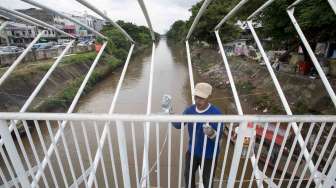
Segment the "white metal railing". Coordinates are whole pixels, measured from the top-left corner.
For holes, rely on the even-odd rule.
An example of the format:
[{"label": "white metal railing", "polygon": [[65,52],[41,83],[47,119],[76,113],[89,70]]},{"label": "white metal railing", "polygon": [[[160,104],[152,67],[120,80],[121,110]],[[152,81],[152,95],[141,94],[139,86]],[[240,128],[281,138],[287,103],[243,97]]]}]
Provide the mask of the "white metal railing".
[{"label": "white metal railing", "polygon": [[[134,142],[140,138],[145,139],[139,134],[134,134],[134,128],[145,130],[144,124],[156,125],[158,129],[167,131],[172,122],[186,122],[190,123],[203,122],[213,122],[224,123],[224,128],[229,130],[228,133],[232,133],[233,126],[245,123],[254,124],[247,129],[252,131],[253,135],[245,148],[249,151],[246,159],[240,156],[231,160],[237,160],[245,166],[252,167],[247,161],[251,156],[253,151],[257,151],[259,156],[265,149],[268,153],[262,158],[257,157],[256,163],[258,167],[263,166],[263,169],[267,169],[265,178],[276,171],[275,183],[282,181],[288,187],[299,181],[296,176],[301,174],[293,174],[285,179],[280,177],[282,168],[275,168],[269,163],[270,156],[275,154],[275,139],[284,138],[280,142],[286,144],[286,151],[292,148],[298,149],[299,145],[292,140],[297,139],[290,124],[296,121],[299,125],[301,134],[305,136],[305,143],[313,141],[314,145],[309,148],[313,160],[318,162],[315,170],[320,172],[318,177],[306,171],[300,179],[304,181],[305,185],[312,183],[311,179],[318,180],[314,182],[323,183],[334,182],[335,172],[331,167],[335,166],[335,157],[336,140],[332,139],[336,126],[336,116],[256,116],[249,115],[241,116],[216,116],[144,115],[112,114],[57,114],[35,113],[0,113],[0,122],[1,136],[5,141],[1,159],[7,158],[6,162],[1,167],[0,176],[2,185],[16,184],[25,187],[36,181],[36,176],[29,176],[36,171],[29,169],[27,165],[37,166],[37,169],[42,169],[41,157],[46,156],[46,148],[53,145],[59,152],[67,149],[70,154],[71,163],[67,160],[56,161],[55,155],[48,156],[47,167],[42,173],[46,180],[36,182],[36,185],[49,187],[68,186],[87,186],[87,178],[93,170],[93,162],[87,158],[92,158],[92,151],[99,149],[105,161],[96,170],[94,177],[98,186],[132,187],[139,185],[140,178],[131,178],[129,162],[134,161],[136,169],[141,169],[137,161],[136,149],[143,147],[144,142]],[[25,130],[30,134],[36,133],[38,138],[28,139],[29,145],[22,148],[16,145],[8,128],[10,121],[21,121],[26,125],[30,122],[34,124],[34,128]],[[129,159],[126,166],[128,174],[124,174],[124,169],[120,168],[125,162],[109,158],[118,154],[123,148],[113,148],[112,146],[120,143],[115,139],[110,138],[124,136],[125,140],[130,140],[124,143],[125,148],[135,154],[133,159]],[[228,185],[238,185],[235,180],[244,175],[243,181],[238,182],[246,187],[248,182],[254,182],[249,180],[253,176],[253,172],[238,172],[232,180],[227,173],[220,180],[220,174],[215,174],[213,181],[216,188],[221,183]],[[293,169],[295,161],[299,161],[299,166],[294,168],[305,169],[310,164],[305,160],[301,160],[302,150],[299,154],[291,154],[287,152],[272,158],[272,165],[279,157],[283,161],[290,160],[291,169]],[[62,140],[63,144],[56,145],[53,132],[61,125],[61,120],[66,122],[72,129],[67,129]],[[228,143],[221,148],[220,155],[233,157],[231,152],[233,147],[230,143],[232,134],[226,134],[221,142]],[[160,131],[155,131],[150,145],[151,149],[168,150],[164,145],[160,145],[160,140],[153,140]],[[183,160],[179,157],[179,167],[174,169],[171,173],[179,174],[179,182],[174,183],[170,186],[183,185],[180,171],[183,167]],[[99,144],[99,139],[107,121],[108,123],[108,143]],[[35,150],[37,160],[23,157],[23,150],[30,153]],[[217,166],[218,170],[228,172],[233,167],[227,162],[226,164]],[[113,131],[118,125],[123,127],[129,134],[121,135],[117,132]],[[172,157],[178,156],[185,151],[176,146],[178,153],[166,152]],[[283,130],[289,127],[291,131],[281,136],[278,131],[280,124]],[[148,176],[151,186],[155,185],[155,179],[153,173],[149,173]],[[268,133],[271,125],[276,127],[275,132],[270,139]],[[75,169],[74,164],[77,160],[80,164],[80,169]],[[98,170],[100,173],[106,168],[103,176],[97,176]],[[268,178],[262,180],[271,185],[277,185],[270,183]],[[63,174],[65,178],[56,174],[56,170]],[[317,132],[317,137],[312,137],[312,131]],[[48,129],[49,135],[41,135]],[[21,137],[17,134],[16,139],[22,141]],[[106,173],[107,169],[112,169],[112,173]],[[161,181],[167,177],[159,176]],[[152,157],[155,161],[148,161],[153,164],[157,159]],[[216,145],[221,141],[216,138]],[[175,134],[182,138],[183,134]],[[287,175],[294,171],[286,171]],[[317,145],[324,146],[317,149]],[[116,174],[123,174],[121,178]],[[172,133],[168,136],[172,139]],[[210,169],[214,173],[216,169]],[[130,179],[128,182],[122,179]],[[177,141],[181,139],[174,137]],[[108,168],[108,164],[113,165]],[[69,167],[74,169],[69,171]]]}]

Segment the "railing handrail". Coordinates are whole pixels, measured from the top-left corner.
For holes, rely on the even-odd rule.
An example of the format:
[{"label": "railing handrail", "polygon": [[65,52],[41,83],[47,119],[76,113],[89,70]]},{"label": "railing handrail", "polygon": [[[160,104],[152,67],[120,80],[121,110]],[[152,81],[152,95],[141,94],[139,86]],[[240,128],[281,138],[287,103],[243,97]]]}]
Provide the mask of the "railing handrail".
[{"label": "railing handrail", "polygon": [[211,121],[220,122],[237,122],[295,122],[336,122],[336,115],[205,115],[201,116],[193,115],[168,115],[152,114],[148,115],[142,114],[122,114],[92,113],[73,113],[69,114],[65,113],[30,113],[4,112],[0,112],[0,120],[64,120],[77,121],[81,120],[96,121],[117,121],[115,120],[124,121],[136,121],[165,122],[170,122],[174,121],[185,122],[194,122],[198,121],[207,122]]}]

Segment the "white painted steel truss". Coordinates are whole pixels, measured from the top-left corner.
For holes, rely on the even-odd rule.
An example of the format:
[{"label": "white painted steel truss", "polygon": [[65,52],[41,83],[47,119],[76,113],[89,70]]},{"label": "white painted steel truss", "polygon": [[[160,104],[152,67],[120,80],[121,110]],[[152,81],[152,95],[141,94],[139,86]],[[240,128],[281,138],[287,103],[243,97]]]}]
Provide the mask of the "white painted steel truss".
[{"label": "white painted steel truss", "polygon": [[[150,176],[153,169],[149,167],[148,153],[150,136],[149,132],[153,124],[156,125],[156,140],[159,140],[159,129],[168,127],[168,157],[168,183],[167,187],[171,188],[171,138],[172,138],[170,122],[190,122],[195,123],[199,121],[225,123],[228,132],[220,176],[220,178],[210,179],[221,188],[225,182],[227,187],[234,187],[238,181],[240,187],[244,186],[244,177],[250,160],[253,170],[247,185],[252,187],[254,180],[258,187],[263,187],[265,182],[270,187],[279,187],[283,185],[287,170],[291,164],[296,144],[300,149],[300,153],[294,167],[292,176],[286,182],[287,186],[294,185],[294,178],[298,186],[305,182],[308,188],[314,180],[315,186],[324,186],[335,185],[336,163],[335,157],[336,145],[332,137],[336,127],[336,116],[297,116],[293,115],[283,92],[257,34],[254,29],[252,19],[275,0],[269,0],[252,14],[246,21],[250,29],[265,62],[276,88],[287,115],[279,116],[252,116],[244,115],[236,87],[219,33],[220,27],[236,13],[249,0],[242,0],[225,16],[215,28],[215,34],[223,61],[229,80],[238,114],[237,116],[160,116],[151,114],[155,51],[155,35],[147,9],[143,0],[137,0],[143,12],[153,40],[146,115],[115,114],[114,110],[135,44],[131,36],[116,23],[86,0],[75,0],[99,15],[120,30],[131,45],[115,94],[107,114],[78,114],[73,112],[88,81],[105,49],[108,42],[105,41],[86,75],[73,100],[67,112],[63,114],[26,113],[28,108],[52,73],[75,41],[71,41],[56,60],[29,97],[18,113],[0,113],[0,152],[4,165],[0,169],[0,179],[4,187],[37,187],[41,185],[48,187],[78,187],[84,185],[85,187],[100,186],[109,187],[112,183],[114,187],[150,187]],[[23,21],[43,29],[14,62],[0,79],[0,86],[27,54],[32,47],[43,35],[44,30],[52,29],[67,37],[75,39],[75,37],[46,23],[16,11],[0,6],[0,14],[13,16]],[[286,10],[292,22],[311,58],[335,106],[336,106],[336,97],[309,44],[294,17],[294,7],[303,0],[298,0]],[[187,59],[192,97],[194,104],[194,82],[189,43],[188,41],[202,16],[212,0],[205,0],[192,25],[186,38]],[[137,149],[134,130],[135,126],[143,126],[144,136],[142,170],[140,176],[136,153]],[[32,0],[21,0],[27,3],[54,13],[84,27],[103,39],[107,39],[104,35],[74,19]],[[271,173],[267,172],[276,139],[281,125],[286,127],[283,141]],[[129,145],[126,141],[125,128],[131,127],[132,143],[136,178],[131,178],[128,154]],[[260,168],[261,155],[265,142],[266,131],[273,122],[275,126],[275,131],[270,143],[263,168]],[[184,126],[181,127],[180,142],[179,164],[178,173],[178,187],[182,187],[183,146]],[[293,144],[289,149],[283,170],[280,177],[276,176],[278,166],[290,139],[292,130],[294,134]],[[157,141],[156,146],[156,186],[161,188],[160,163],[161,149]],[[231,164],[227,163],[231,137],[235,125],[239,125],[232,156],[233,160]],[[245,138],[250,138],[246,153],[252,153],[244,161],[242,173],[238,173]],[[94,131],[97,143],[93,154],[88,139],[88,130],[91,126]],[[17,127],[17,123],[22,123],[27,135],[29,146],[24,145]],[[317,138],[324,136],[325,140],[319,139],[315,140],[312,147],[308,148],[307,144],[314,128],[318,129]],[[257,150],[255,152],[256,136],[255,128],[260,124],[264,127]],[[27,120],[32,121],[37,132],[39,144],[36,144],[37,139],[33,137],[29,129]],[[111,127],[116,127],[118,149],[113,147]],[[200,170],[199,184],[202,185],[202,173],[204,164],[205,146],[208,139],[204,139],[202,164]],[[86,151],[81,151],[78,139],[79,133],[84,138]],[[105,162],[111,161],[112,175],[111,179]],[[303,170],[299,179],[295,179],[296,172],[303,164]],[[42,133],[41,128],[46,129],[50,137],[48,142]],[[71,138],[63,133],[67,126],[71,129]],[[335,0],[327,0],[335,13]],[[309,126],[309,132],[303,137],[302,132],[303,128]],[[76,150],[76,156],[71,156],[69,151],[71,147]],[[118,180],[117,172],[122,174],[122,186]],[[110,159],[103,159],[105,150],[109,153]],[[192,137],[192,148],[195,144],[195,128]],[[323,141],[325,145],[317,151],[317,145]],[[103,177],[97,177],[97,170],[102,170]],[[59,126],[55,134],[52,130],[52,126]],[[0,27],[0,31],[6,27],[7,20]],[[80,169],[75,169],[74,164],[78,161]],[[29,158],[27,152],[33,153],[33,159]],[[320,152],[319,158],[314,159],[316,152]],[[11,136],[13,131],[17,141],[15,142]],[[55,162],[50,161],[53,157],[57,157]],[[115,160],[118,153],[120,162]],[[81,128],[82,132],[77,132],[77,128]],[[100,135],[98,128],[103,128]],[[216,169],[211,168],[211,175]],[[191,174],[189,174],[189,186],[191,179]],[[216,147],[220,140],[216,139]],[[116,169],[116,165],[120,165],[120,169]],[[252,123],[252,129],[247,126]],[[300,163],[301,159],[306,162]],[[56,164],[57,168],[52,167]]]}]

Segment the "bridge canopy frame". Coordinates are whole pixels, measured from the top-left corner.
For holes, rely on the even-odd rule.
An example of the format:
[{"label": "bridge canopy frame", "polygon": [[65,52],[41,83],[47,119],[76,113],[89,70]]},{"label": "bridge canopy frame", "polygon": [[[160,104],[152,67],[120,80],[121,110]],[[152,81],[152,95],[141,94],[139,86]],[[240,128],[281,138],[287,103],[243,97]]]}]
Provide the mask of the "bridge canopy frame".
[{"label": "bridge canopy frame", "polygon": [[[252,138],[254,133],[246,130],[248,122],[261,122],[265,123],[277,121],[275,134],[276,136],[280,123],[286,123],[288,126],[286,136],[288,136],[288,131],[292,126],[296,134],[295,139],[299,142],[305,158],[308,163],[305,167],[309,169],[316,184],[321,183],[315,179],[322,177],[320,172],[316,173],[316,165],[313,164],[311,154],[314,150],[309,154],[300,132],[304,122],[321,123],[323,128],[327,123],[336,122],[335,116],[297,116],[292,114],[290,108],[267,57],[255,31],[251,19],[265,8],[271,4],[274,0],[269,0],[248,18],[247,23],[258,46],[262,54],[287,114],[280,116],[252,116],[244,115],[240,102],[239,97],[230,68],[219,34],[219,28],[239,10],[248,0],[241,0],[220,22],[215,28],[215,34],[229,79],[238,113],[235,117],[226,115],[215,117],[211,116],[185,116],[179,115],[165,116],[155,115],[151,114],[154,72],[155,48],[155,35],[150,18],[143,0],[138,0],[140,6],[142,10],[149,28],[153,43],[152,48],[147,107],[146,115],[115,114],[114,110],[116,103],[127,69],[136,42],[128,35],[128,33],[104,14],[85,0],[76,0],[110,22],[119,29],[131,44],[126,61],[115,92],[109,112],[105,114],[80,114],[72,113],[88,80],[107,45],[107,41],[105,41],[84,79],[67,113],[54,114],[36,113],[26,113],[23,111],[19,113],[0,113],[0,129],[4,129],[8,121],[15,122],[22,121],[27,131],[26,120],[34,120],[35,125],[38,120],[44,120],[48,126],[50,126],[48,122],[52,120],[62,121],[59,128],[48,151],[44,148],[45,156],[42,162],[37,159],[38,167],[36,175],[32,167],[28,167],[33,179],[30,186],[34,187],[38,185],[39,178],[42,177],[45,184],[46,180],[44,170],[48,164],[54,179],[55,179],[50,162],[51,155],[55,151],[57,156],[56,142],[62,137],[65,148],[68,162],[70,166],[71,175],[74,182],[72,186],[77,186],[84,181],[85,185],[91,188],[94,183],[97,187],[96,173],[99,163],[101,163],[105,182],[105,186],[108,186],[106,173],[106,169],[102,151],[106,138],[110,140],[111,135],[109,128],[111,122],[115,122],[117,128],[120,157],[121,159],[123,178],[123,183],[125,187],[130,187],[131,184],[124,128],[126,123],[131,121],[136,122],[141,122],[144,127],[144,134],[145,138],[144,146],[143,167],[141,179],[137,178],[137,187],[145,187],[150,185],[149,179],[150,173],[153,168],[149,168],[148,156],[149,148],[149,129],[153,121],[159,128],[158,123],[163,122],[168,124],[168,147],[171,148],[171,127],[169,123],[178,121],[187,122],[209,121],[209,119],[216,122],[239,123],[238,135],[234,152],[234,158],[237,159],[241,156],[243,143],[245,137]],[[95,131],[97,139],[97,149],[95,155],[94,160],[90,159],[90,167],[86,169],[81,163],[81,170],[82,176],[78,179],[75,173],[64,137],[63,131],[66,125],[70,124],[74,137],[78,158],[82,158],[79,150],[77,137],[75,134],[73,121],[94,121]],[[189,39],[202,15],[212,0],[205,0],[192,25],[187,35],[185,43],[186,45],[192,102],[194,103],[194,82],[189,43]],[[266,181],[265,166],[262,172],[257,165],[259,155],[255,158],[254,153],[250,159],[253,165],[253,173],[251,177],[256,176],[258,187],[263,187],[262,182],[263,180],[271,186],[277,186],[271,179]],[[24,106],[26,108],[35,97],[37,93],[59,62],[63,57],[74,41],[72,40],[56,61],[54,67],[49,69],[46,75],[35,89],[31,97]],[[18,157],[18,152],[13,146],[12,141],[9,137],[11,130],[0,132],[1,137],[5,138],[4,142],[6,149],[11,148],[15,151],[9,154],[10,161],[13,162],[22,162]],[[29,186],[28,173],[24,172],[24,167],[21,163],[13,169],[18,176],[17,181],[23,186]],[[235,160],[231,165],[230,174],[227,187],[234,187],[235,184],[239,161]],[[331,170],[326,174],[327,180],[324,185],[336,184],[332,178],[335,178],[336,160],[331,161]],[[157,174],[160,174],[160,162],[159,144],[157,141]],[[103,132],[99,136],[96,123],[102,121],[105,123]],[[170,152],[168,152],[168,188],[170,188],[170,180],[171,176],[170,165]],[[34,150],[31,136],[28,129],[28,139]],[[195,142],[195,128],[192,137],[193,149]],[[14,131],[18,140],[21,140],[18,136],[16,126],[13,127]],[[289,17],[294,9],[294,4],[288,11]],[[0,146],[1,157],[5,157],[2,146]],[[180,168],[182,165],[182,153],[183,149],[181,149],[180,158]],[[276,138],[273,134],[271,148],[272,148]],[[46,28],[45,23],[38,21],[36,22]],[[179,186],[181,183],[181,168],[179,174]],[[6,180],[3,176],[3,172],[0,170],[0,178]],[[82,123],[84,133],[88,134],[84,129],[86,123]],[[251,141],[249,144],[250,151],[253,145]],[[189,173],[189,186],[190,188],[191,175]],[[301,121],[300,128],[295,124]],[[160,177],[159,175],[157,180],[160,187]],[[19,144],[22,151],[22,140]],[[267,165],[269,158],[270,150],[266,162]],[[293,4],[301,2],[303,0],[298,0]],[[333,4],[328,0],[334,11]],[[182,140],[183,132],[182,128],[181,135],[181,142]],[[22,0],[26,2],[33,2],[30,0]],[[133,142],[135,137],[133,132],[132,136]],[[246,168],[246,159],[244,169],[244,175]],[[298,33],[302,39],[303,34]],[[211,174],[214,169],[212,164]],[[216,145],[220,141],[216,139]],[[116,173],[114,168],[114,179]],[[204,149],[207,143],[204,142]],[[222,184],[222,174],[220,180]],[[319,132],[323,131],[322,127]],[[41,138],[39,129],[38,133]],[[202,185],[202,178],[200,182]]]}]

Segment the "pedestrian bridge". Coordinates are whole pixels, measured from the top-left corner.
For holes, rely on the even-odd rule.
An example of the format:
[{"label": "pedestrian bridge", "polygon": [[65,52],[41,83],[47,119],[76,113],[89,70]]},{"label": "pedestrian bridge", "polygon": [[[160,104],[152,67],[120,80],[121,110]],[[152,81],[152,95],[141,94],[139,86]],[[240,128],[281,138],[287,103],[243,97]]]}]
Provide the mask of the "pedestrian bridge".
[{"label": "pedestrian bridge", "polygon": [[[73,39],[58,57],[24,104],[18,113],[0,112],[0,156],[0,187],[185,187],[183,174],[185,149],[187,134],[183,126],[176,140],[172,135],[172,122],[213,122],[222,124],[226,136],[221,140],[216,137],[215,146],[220,145],[221,149],[216,168],[212,167],[210,183],[217,187],[336,187],[336,160],[335,115],[294,115],[291,110],[269,60],[254,28],[254,18],[270,5],[275,0],[268,0],[247,19],[246,23],[258,47],[286,113],[282,115],[245,115],[242,109],[239,97],[226,55],[219,34],[221,26],[233,16],[249,0],[242,0],[226,15],[214,29],[220,51],[229,81],[238,114],[217,116],[190,116],[159,114],[152,114],[152,96],[155,65],[155,38],[150,18],[143,0],[138,0],[147,22],[153,40],[146,115],[115,114],[116,102],[118,98],[135,44],[131,36],[116,23],[86,0],[76,0],[110,22],[121,31],[131,44],[131,46],[108,112],[99,114],[73,113],[80,97],[108,42],[105,41],[85,77],[66,113],[30,113],[26,110],[77,38],[46,23],[16,11],[0,6],[0,15],[10,15],[30,24],[33,24],[45,29],[52,29]],[[297,4],[306,2],[303,0],[297,0],[285,10],[293,24],[317,71],[335,107],[336,107],[336,96],[314,53],[294,16],[294,11]],[[194,81],[190,55],[189,40],[199,20],[212,0],[205,0],[189,31],[185,42],[187,54],[186,60],[189,70],[191,97],[193,102]],[[0,87],[43,34],[44,29],[21,54],[0,78]],[[102,38],[107,39],[104,35],[76,20],[32,0],[21,0],[37,7],[51,11],[84,27]],[[203,187],[201,175],[203,170],[204,159],[197,178],[199,187]],[[336,14],[336,1],[328,0],[332,9]],[[195,145],[195,128],[192,135],[192,145]],[[203,160],[207,140],[203,141]],[[138,136],[144,137],[143,143],[138,143]],[[4,21],[0,27],[0,31],[7,25]],[[23,130],[25,137],[19,136]],[[176,165],[172,165],[174,161],[178,161]],[[191,181],[190,173],[187,181]],[[136,155],[141,151],[141,156]]]}]

